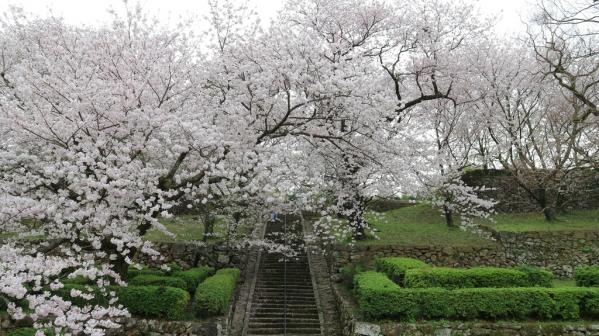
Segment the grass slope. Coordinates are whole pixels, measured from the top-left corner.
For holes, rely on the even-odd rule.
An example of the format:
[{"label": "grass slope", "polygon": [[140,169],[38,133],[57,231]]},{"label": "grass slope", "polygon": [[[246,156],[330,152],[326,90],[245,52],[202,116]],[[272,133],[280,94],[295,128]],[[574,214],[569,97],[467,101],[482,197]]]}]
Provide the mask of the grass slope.
[{"label": "grass slope", "polygon": [[[170,218],[161,218],[160,221],[168,230],[176,235],[175,237],[168,236],[157,230],[153,229],[146,234],[144,238],[151,241],[166,242],[188,241],[195,240],[202,240],[204,231],[203,223],[199,219],[197,215],[182,215]],[[226,230],[225,219],[219,217],[216,221],[214,229],[216,237],[221,237],[225,230]]]},{"label": "grass slope", "polygon": [[450,229],[445,223],[444,219],[439,211],[425,204],[418,204],[389,211],[379,214],[368,213],[367,218],[368,223],[376,230],[376,234],[380,239],[370,239],[358,242],[359,245],[388,245],[411,246],[490,246],[494,244],[493,242],[482,238],[474,234],[457,229]]},{"label": "grass slope", "polygon": [[498,231],[522,232],[531,231],[560,231],[599,230],[599,209],[594,210],[587,210],[573,211],[569,213],[557,215],[557,221],[551,222],[545,221],[542,213],[503,213],[493,216],[494,222],[488,221],[482,221],[481,224],[488,226]]}]

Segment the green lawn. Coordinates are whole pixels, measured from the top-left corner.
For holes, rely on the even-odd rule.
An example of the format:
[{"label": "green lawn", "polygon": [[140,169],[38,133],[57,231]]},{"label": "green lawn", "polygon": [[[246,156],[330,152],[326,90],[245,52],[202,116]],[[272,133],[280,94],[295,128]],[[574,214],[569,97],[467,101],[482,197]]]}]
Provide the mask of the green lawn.
[{"label": "green lawn", "polygon": [[490,246],[496,243],[482,238],[472,233],[466,232],[459,229],[451,229],[446,225],[441,213],[437,210],[425,204],[419,204],[411,206],[393,210],[377,215],[372,213],[367,215],[367,220],[372,227],[376,230],[376,234],[380,239],[370,239],[358,242],[359,245],[389,245],[412,246]]},{"label": "green lawn", "polygon": [[553,286],[556,287],[576,287],[576,283],[574,279],[554,279],[553,282]]},{"label": "green lawn", "polygon": [[[171,218],[163,218],[159,220],[168,230],[176,235],[175,237],[170,237],[155,229],[150,230],[145,236],[145,239],[153,241],[166,242],[201,240],[203,239],[204,227],[197,215],[181,215]],[[220,235],[225,231],[225,219],[218,217],[215,224],[215,234]]]},{"label": "green lawn", "polygon": [[566,214],[558,215],[556,222],[547,222],[541,213],[506,213],[498,214],[493,217],[494,222],[488,221],[481,222],[481,224],[491,227],[498,231],[510,231],[514,232],[533,231],[558,231],[581,230],[599,230],[599,209],[595,210],[576,211]]}]

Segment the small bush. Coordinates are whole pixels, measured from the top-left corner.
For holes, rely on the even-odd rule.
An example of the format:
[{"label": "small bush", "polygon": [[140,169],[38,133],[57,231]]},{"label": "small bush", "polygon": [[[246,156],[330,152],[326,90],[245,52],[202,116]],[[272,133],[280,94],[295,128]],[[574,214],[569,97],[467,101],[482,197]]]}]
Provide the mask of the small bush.
[{"label": "small bush", "polygon": [[[128,309],[131,314],[146,317],[157,317],[173,319],[178,319],[182,318],[186,307],[190,299],[189,293],[184,289],[169,287],[147,286],[128,286],[124,287],[112,286],[106,290],[114,291],[119,300],[116,304],[121,304]],[[93,305],[106,306],[108,305],[110,297],[102,292],[96,287],[69,284],[55,292],[59,296],[71,302],[77,306]],[[94,294],[93,300],[86,300],[80,297],[71,297],[70,293],[72,289],[79,290],[89,294],[88,287]]]},{"label": "small bush", "polygon": [[577,268],[575,272],[575,278],[577,286],[590,287],[599,286],[599,267],[595,266],[596,267],[585,267]]},{"label": "small bush", "polygon": [[553,273],[542,268],[530,266],[524,266],[520,266],[516,268],[518,270],[527,274],[529,286],[549,287],[553,287]]},{"label": "small bush", "polygon": [[365,316],[376,319],[388,318],[427,319],[457,319],[461,320],[484,319],[511,319],[572,320],[581,318],[597,316],[599,308],[599,289],[583,288],[470,288],[451,290],[440,288],[415,288],[405,289],[394,284],[381,273],[371,272],[367,272],[356,275],[355,283],[355,289],[360,309]]},{"label": "small bush", "polygon": [[240,273],[239,269],[233,268],[225,268],[217,271],[215,275],[209,277],[197,287],[194,300],[195,302],[195,311],[198,316],[202,317],[216,315],[222,315],[227,311],[230,301],[233,296]]},{"label": "small bush", "polygon": [[386,274],[391,279],[396,283],[403,284],[405,272],[410,269],[415,269],[428,268],[429,266],[425,263],[417,259],[410,258],[404,257],[385,257],[375,259],[375,268],[378,272],[382,272]]},{"label": "small bush", "polygon": [[349,264],[347,265],[342,267],[340,271],[341,277],[341,278],[343,285],[350,289],[353,288],[353,284],[355,275],[359,273],[366,271],[366,267],[360,264]]},{"label": "small bush", "polygon": [[158,275],[146,274],[141,274],[129,280],[129,285],[138,286],[165,286],[179,288],[186,290],[188,287],[186,282],[182,279],[178,277],[162,276]]},{"label": "small bush", "polygon": [[205,280],[206,278],[214,273],[214,268],[207,266],[201,266],[199,267],[190,269],[185,271],[178,271],[173,273],[172,276],[184,280],[187,286],[187,290],[191,293],[193,293],[199,284]]},{"label": "small bush", "polygon": [[168,274],[163,270],[156,268],[149,267],[144,265],[140,265],[142,269],[139,269],[136,267],[132,265],[131,264],[128,268],[127,274],[128,278],[132,278],[143,274],[144,275],[156,275],[163,276]]},{"label": "small bush", "polygon": [[[15,329],[11,331],[6,335],[8,336],[35,336],[37,330],[34,328],[24,327],[26,328],[21,328]],[[54,332],[50,330],[44,330],[44,335],[49,336],[54,336]]]},{"label": "small bush", "polygon": [[[481,288],[530,287],[539,286],[544,283],[545,278],[538,279],[534,276],[530,276],[525,272],[514,269],[483,267],[464,269],[448,268],[434,267],[436,268],[416,269],[406,270],[404,283],[405,287],[412,288],[424,288],[439,287],[448,289],[469,288]],[[542,284],[535,283],[536,279],[542,281]]]},{"label": "small bush", "polygon": [[88,278],[81,276],[76,276],[78,277],[71,278],[67,278],[62,281],[65,284],[76,284],[83,285],[92,284],[92,281]]}]

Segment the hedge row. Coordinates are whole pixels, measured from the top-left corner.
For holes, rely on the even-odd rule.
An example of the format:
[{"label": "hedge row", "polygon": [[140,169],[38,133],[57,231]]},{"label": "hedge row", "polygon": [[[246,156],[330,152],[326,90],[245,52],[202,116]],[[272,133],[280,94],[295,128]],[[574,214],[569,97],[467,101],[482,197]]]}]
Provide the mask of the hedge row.
[{"label": "hedge row", "polygon": [[174,277],[180,278],[185,281],[187,286],[187,290],[191,293],[193,293],[199,284],[205,280],[206,278],[214,273],[214,268],[207,266],[199,266],[201,267],[192,268],[185,271],[181,271],[173,272],[172,275]]},{"label": "hedge row", "polygon": [[129,280],[127,284],[134,286],[165,286],[178,288],[186,290],[189,289],[185,280],[181,278],[172,276],[165,276],[149,274],[143,274],[136,276]]},{"label": "hedge row", "polygon": [[[25,328],[18,328],[11,331],[6,335],[8,336],[35,336],[37,331],[37,329],[28,327],[23,327]],[[44,333],[45,336],[53,336],[54,332],[51,330],[45,330]]]},{"label": "hedge row", "polygon": [[228,308],[230,301],[233,296],[240,273],[239,269],[233,268],[226,268],[217,271],[215,275],[209,277],[200,284],[198,286],[195,293],[195,310],[197,315],[201,317],[224,314]]},{"label": "hedge row", "polygon": [[577,286],[591,287],[595,286],[599,286],[599,267],[596,266],[592,267],[583,267],[576,269],[575,274],[575,278]]},{"label": "hedge row", "polygon": [[430,266],[420,260],[411,258],[403,257],[384,257],[375,259],[375,268],[377,271],[385,273],[391,279],[395,282],[399,284],[403,284],[405,274],[406,270],[427,268]]},{"label": "hedge row", "polygon": [[[178,288],[159,286],[128,286],[124,287],[116,286],[112,286],[108,289],[115,292],[119,300],[117,304],[121,304],[128,309],[131,314],[146,317],[159,317],[171,319],[178,319],[182,318],[186,307],[190,299],[190,295],[186,290]],[[95,305],[106,306],[110,297],[100,291],[97,287],[93,287],[74,284],[65,284],[63,288],[59,289],[56,293],[60,296],[78,306]],[[80,297],[70,297],[71,290],[79,290],[85,293],[93,292],[95,297],[91,300],[86,300]]]},{"label": "hedge row", "polygon": [[448,319],[468,320],[473,319],[526,319],[530,318],[547,320],[551,319],[564,320],[578,319],[582,317],[599,317],[599,288],[473,288],[450,290],[441,288],[405,289],[392,282],[385,274],[374,272],[364,272],[355,276],[355,289],[360,308],[363,314],[369,318]]},{"label": "hedge row", "polygon": [[[214,273],[214,268],[207,266],[201,266],[184,271],[177,265],[172,263],[168,266],[172,269],[169,271],[143,266],[139,270],[131,265],[128,270],[129,283],[136,285],[160,285],[186,289],[191,293],[193,293],[198,285],[208,277]],[[182,286],[180,280],[170,280],[174,278],[182,279],[186,285]]]},{"label": "hedge row", "polygon": [[528,268],[530,273],[521,270],[504,268],[484,267],[465,269],[434,267],[432,268],[426,268],[410,269],[405,272],[404,286],[408,288],[424,288],[439,287],[448,289],[469,288],[483,288],[530,287],[541,286],[550,287],[552,276],[550,272]]}]

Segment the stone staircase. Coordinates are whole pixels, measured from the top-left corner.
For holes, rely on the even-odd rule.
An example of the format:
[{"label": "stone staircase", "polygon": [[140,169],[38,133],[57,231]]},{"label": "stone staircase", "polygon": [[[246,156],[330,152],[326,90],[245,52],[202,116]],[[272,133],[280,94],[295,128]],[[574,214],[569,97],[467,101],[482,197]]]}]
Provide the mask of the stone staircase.
[{"label": "stone staircase", "polygon": [[265,238],[289,246],[293,246],[299,251],[296,256],[289,258],[284,257],[282,253],[272,253],[262,252],[259,263],[252,295],[249,315],[244,334],[248,336],[261,335],[283,335],[322,336],[320,318],[307,255],[303,247],[303,237],[301,224],[282,221],[266,223]]}]

